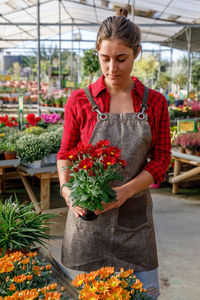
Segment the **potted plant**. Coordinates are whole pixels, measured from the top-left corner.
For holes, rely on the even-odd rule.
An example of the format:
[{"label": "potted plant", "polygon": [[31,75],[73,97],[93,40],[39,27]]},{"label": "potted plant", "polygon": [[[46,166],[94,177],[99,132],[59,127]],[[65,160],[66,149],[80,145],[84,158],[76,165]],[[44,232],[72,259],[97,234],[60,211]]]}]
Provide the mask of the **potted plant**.
[{"label": "potted plant", "polygon": [[148,290],[143,288],[143,284],[140,280],[135,277],[133,269],[125,270],[121,268],[119,273],[115,273],[114,267],[103,267],[101,269],[87,273],[83,273],[79,275],[72,281],[72,285],[76,287],[79,291],[79,299],[128,299],[133,300],[135,299],[152,300],[154,299],[147,294]]},{"label": "potted plant", "polygon": [[15,159],[16,159],[17,152],[16,150],[16,146],[14,142],[10,140],[6,140],[4,146],[4,155],[6,160]]},{"label": "potted plant", "polygon": [[57,131],[42,134],[42,136],[41,137],[45,139],[48,144],[49,150],[49,154],[44,159],[44,164],[56,164],[57,154],[60,148],[62,136],[62,131],[58,130],[55,130]]},{"label": "potted plant", "polygon": [[26,135],[17,140],[16,144],[16,148],[19,156],[22,160],[22,164],[23,164],[31,168],[40,168],[41,166],[41,161],[45,156],[49,154],[49,147],[47,141],[46,141],[40,136],[39,136],[32,134],[30,135]]},{"label": "potted plant", "polygon": [[73,206],[79,206],[87,210],[86,216],[80,216],[85,220],[91,221],[97,218],[97,215],[93,212],[98,209],[101,211],[103,210],[103,204],[106,204],[110,202],[116,201],[116,192],[110,187],[110,182],[114,180],[122,180],[123,176],[118,172],[126,166],[126,162],[122,160],[120,154],[121,150],[117,147],[113,147],[108,140],[99,141],[94,147],[90,144],[87,146],[78,146],[74,149],[68,152],[66,156],[70,162],[71,178],[70,182],[64,184],[63,187],[66,186],[71,190],[69,201],[72,201]]},{"label": "potted plant", "polygon": [[34,207],[32,203],[24,203],[20,204],[17,198],[13,201],[12,196],[4,202],[0,201],[0,231],[1,235],[0,244],[0,248],[2,248],[2,256],[5,254],[6,250],[30,250],[30,248],[36,245],[36,243],[44,246],[47,240],[50,239],[50,235],[48,233],[51,223],[47,220],[57,217],[57,215],[53,214],[46,213],[38,215],[36,211],[34,211]]}]

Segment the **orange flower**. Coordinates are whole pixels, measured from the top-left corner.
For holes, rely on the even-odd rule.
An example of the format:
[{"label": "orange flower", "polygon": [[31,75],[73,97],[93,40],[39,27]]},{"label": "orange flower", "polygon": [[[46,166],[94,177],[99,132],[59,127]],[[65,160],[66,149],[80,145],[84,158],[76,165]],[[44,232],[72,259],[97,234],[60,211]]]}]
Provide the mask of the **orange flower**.
[{"label": "orange flower", "polygon": [[47,265],[46,266],[46,270],[50,270],[51,269],[51,265],[49,264]]},{"label": "orange flower", "polygon": [[122,267],[120,270],[120,272],[119,276],[125,278],[126,278],[131,275],[132,275],[134,271],[131,269],[125,271]]},{"label": "orange flower", "polygon": [[23,256],[23,253],[20,251],[15,251],[15,252],[10,254],[9,257],[12,262],[15,262],[20,261]]},{"label": "orange flower", "polygon": [[33,269],[32,269],[34,274],[37,275],[41,273],[40,267],[38,266],[34,266]]},{"label": "orange flower", "polygon": [[25,281],[26,279],[26,277],[23,273],[22,275],[14,276],[13,281],[17,283],[21,283]]},{"label": "orange flower", "polygon": [[98,275],[100,275],[101,279],[109,277],[110,275],[114,273],[114,267],[104,267],[99,270],[98,271]]},{"label": "orange flower", "polygon": [[126,300],[131,298],[130,292],[120,287],[115,287],[117,288],[112,289],[112,291],[110,292],[114,299],[119,300],[121,300],[126,299]]},{"label": "orange flower", "polygon": [[30,259],[28,258],[26,258],[22,260],[21,263],[25,265],[29,263]]},{"label": "orange flower", "polygon": [[55,300],[60,299],[61,293],[58,293],[56,290],[55,292],[51,292],[45,293],[45,299],[48,300]]},{"label": "orange flower", "polygon": [[33,276],[34,275],[26,275],[26,279],[28,280],[32,280]]},{"label": "orange flower", "polygon": [[139,279],[136,279],[135,283],[131,286],[132,288],[137,289],[141,289],[143,285],[140,281]]},{"label": "orange flower", "polygon": [[121,285],[124,289],[125,288],[129,285],[128,284],[124,279],[122,282],[121,280]]},{"label": "orange flower", "polygon": [[115,276],[111,277],[108,281],[109,285],[111,286],[109,287],[115,287],[119,286],[121,282],[118,278],[117,276]]},{"label": "orange flower", "polygon": [[92,281],[96,279],[95,278],[99,275],[99,272],[97,271],[93,271],[88,274],[85,274],[85,278],[86,282]]},{"label": "orange flower", "polygon": [[31,252],[26,255],[27,256],[32,258],[35,257],[37,254],[37,252]]},{"label": "orange flower", "polygon": [[79,299],[86,300],[94,300],[99,299],[99,295],[95,294],[95,292],[88,292],[85,294],[83,290],[82,290],[79,295]]},{"label": "orange flower", "polygon": [[110,287],[109,288],[109,284],[108,282],[100,281],[101,282],[96,281],[94,282],[92,282],[93,291],[97,291],[99,293],[103,293],[103,294],[107,292],[108,292],[108,291]]},{"label": "orange flower", "polygon": [[16,288],[15,284],[11,284],[9,287],[9,291],[15,291],[16,289]]},{"label": "orange flower", "polygon": [[4,273],[5,271],[5,263],[1,262],[0,263],[0,274]]},{"label": "orange flower", "polygon": [[24,271],[26,268],[26,266],[24,264],[22,268]]},{"label": "orange flower", "polygon": [[84,282],[85,284],[85,278],[86,274],[82,273],[82,274],[76,276],[74,280],[72,281],[72,285],[76,287],[78,287],[82,285]]},{"label": "orange flower", "polygon": [[[24,290],[17,293],[16,296],[18,296],[17,298],[13,298],[13,300],[15,299],[24,300],[31,300],[36,299],[39,295],[38,291],[36,290],[38,289],[34,289],[30,290]],[[14,293],[13,296],[15,295]]]}]

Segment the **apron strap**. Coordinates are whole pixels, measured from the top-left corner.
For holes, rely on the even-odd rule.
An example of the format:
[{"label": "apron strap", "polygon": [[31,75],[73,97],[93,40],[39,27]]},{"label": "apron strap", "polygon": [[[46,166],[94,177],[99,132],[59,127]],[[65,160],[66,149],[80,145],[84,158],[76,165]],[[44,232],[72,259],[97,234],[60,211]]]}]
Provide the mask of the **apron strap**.
[{"label": "apron strap", "polygon": [[142,111],[140,113],[139,112],[137,116],[139,120],[144,120],[145,118],[145,110],[148,109],[147,103],[149,92],[149,88],[145,86],[143,98],[141,106],[142,107]]},{"label": "apron strap", "polygon": [[102,121],[107,119],[107,115],[106,113],[102,113],[99,109],[99,107],[94,100],[88,88],[89,87],[84,87],[83,89],[89,101],[92,106],[92,111],[96,111],[98,114],[100,118],[101,121],[102,119]]},{"label": "apron strap", "polygon": [[95,102],[91,94],[89,89],[87,88],[89,87],[84,87],[83,89],[89,101],[92,106],[92,108],[93,112],[96,108],[99,108],[97,104]]},{"label": "apron strap", "polygon": [[142,103],[142,107],[148,108],[147,103],[149,92],[149,88],[145,86],[143,98]]}]

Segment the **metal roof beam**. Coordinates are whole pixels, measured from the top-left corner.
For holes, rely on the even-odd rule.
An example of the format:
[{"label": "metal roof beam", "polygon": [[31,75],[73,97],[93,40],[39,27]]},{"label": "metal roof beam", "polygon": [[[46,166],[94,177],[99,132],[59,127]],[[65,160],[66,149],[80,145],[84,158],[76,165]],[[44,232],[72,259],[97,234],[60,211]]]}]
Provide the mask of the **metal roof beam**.
[{"label": "metal roof beam", "polygon": [[[200,24],[190,24],[186,23],[176,24],[170,24],[156,23],[154,24],[150,23],[142,24],[138,23],[136,24],[140,27],[146,27],[150,26],[157,27],[181,27],[196,28],[200,28]],[[37,23],[27,23],[19,22],[9,22],[11,23],[0,22],[0,26],[37,26]],[[62,26],[73,26],[71,25],[78,26],[98,26],[101,24],[97,23],[77,23],[73,22],[75,23],[61,23]],[[40,23],[40,26],[59,26],[59,23],[57,22],[55,23]]]}]

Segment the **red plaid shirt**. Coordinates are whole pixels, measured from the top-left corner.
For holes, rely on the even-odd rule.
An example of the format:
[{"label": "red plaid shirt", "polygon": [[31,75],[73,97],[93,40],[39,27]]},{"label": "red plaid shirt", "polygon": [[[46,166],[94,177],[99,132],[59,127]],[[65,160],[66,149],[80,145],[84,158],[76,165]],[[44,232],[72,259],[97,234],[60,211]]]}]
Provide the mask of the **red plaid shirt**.
[{"label": "red plaid shirt", "polygon": [[[170,126],[167,102],[164,96],[158,92],[151,89],[149,89],[148,103],[147,101],[148,108],[147,112],[148,116],[148,120],[152,134],[152,140],[151,159],[143,169],[151,173],[154,178],[156,183],[158,183],[162,181],[170,163],[171,147]],[[88,100],[83,89],[78,89],[80,90],[73,91],[67,102],[65,109],[65,114],[64,131],[60,149],[57,156],[57,159],[66,159],[66,151],[71,149],[80,144],[88,144],[97,121],[97,113],[91,111],[91,105]],[[110,96],[104,82],[103,74],[94,84],[89,85],[89,89],[93,97],[101,112],[109,113],[110,101]],[[134,82],[134,87],[131,93],[133,99],[134,111],[139,113],[141,110],[141,106],[144,90],[144,85],[135,77],[131,77]]]}]

